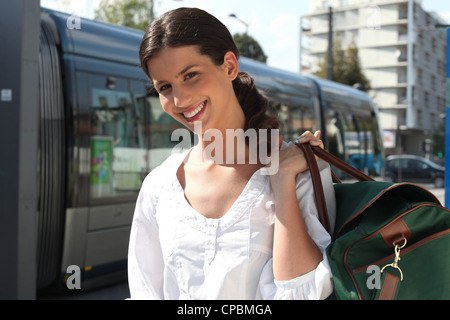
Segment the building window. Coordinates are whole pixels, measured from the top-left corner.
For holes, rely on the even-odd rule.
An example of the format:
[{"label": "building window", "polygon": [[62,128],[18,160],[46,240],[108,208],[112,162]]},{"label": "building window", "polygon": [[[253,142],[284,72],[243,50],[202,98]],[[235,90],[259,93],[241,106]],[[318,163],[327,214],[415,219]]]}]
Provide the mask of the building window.
[{"label": "building window", "polygon": [[432,53],[433,53],[435,54],[437,50],[437,47],[436,38],[433,37],[432,40]]},{"label": "building window", "polygon": [[417,77],[418,83],[419,85],[423,85],[423,74],[422,69],[419,68],[417,72]]},{"label": "building window", "polygon": [[418,127],[422,127],[423,125],[423,112],[421,110],[417,110],[417,125]]},{"label": "building window", "polygon": [[424,97],[424,103],[426,108],[428,109],[430,105],[429,97],[429,93],[427,92],[425,92]]},{"label": "building window", "polygon": [[347,7],[348,5],[348,0],[340,0],[340,7]]}]

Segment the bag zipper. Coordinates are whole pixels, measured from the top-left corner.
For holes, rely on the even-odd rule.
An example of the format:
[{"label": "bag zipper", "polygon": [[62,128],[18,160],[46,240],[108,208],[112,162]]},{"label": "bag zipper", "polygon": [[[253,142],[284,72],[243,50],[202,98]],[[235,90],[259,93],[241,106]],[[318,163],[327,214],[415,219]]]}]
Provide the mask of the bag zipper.
[{"label": "bag zipper", "polygon": [[[409,183],[398,183],[400,184],[395,184],[383,190],[378,194],[375,197],[356,213],[345,222],[335,234],[333,241],[334,240],[335,240],[342,230],[350,223],[355,219],[357,218],[369,207],[382,196],[386,193],[393,189],[403,186],[408,185],[412,185],[415,187],[417,187],[427,191],[429,191],[420,186]],[[431,202],[427,202],[422,204],[431,205],[436,205],[442,207],[436,203]],[[438,199],[433,195],[436,200],[436,201],[440,203]]]}]

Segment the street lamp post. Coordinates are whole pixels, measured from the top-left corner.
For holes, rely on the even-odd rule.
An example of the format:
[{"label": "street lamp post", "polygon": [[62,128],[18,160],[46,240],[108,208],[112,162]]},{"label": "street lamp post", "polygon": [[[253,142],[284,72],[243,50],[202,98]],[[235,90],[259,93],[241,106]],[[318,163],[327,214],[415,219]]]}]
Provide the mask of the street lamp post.
[{"label": "street lamp post", "polygon": [[244,56],[249,57],[249,43],[248,34],[249,24],[244,21],[240,19],[234,14],[233,13],[228,16],[231,17],[235,19],[241,23],[245,25],[246,29],[244,36],[245,36],[244,45]]},{"label": "street lamp post", "polygon": [[153,0],[150,0],[150,21],[151,23],[154,19],[154,4]]},{"label": "street lamp post", "polygon": [[[447,70],[446,101],[446,148],[445,155],[446,153],[446,158],[445,162],[446,168],[450,168],[450,25],[447,25]],[[450,170],[446,170],[445,183],[445,205],[448,209],[450,206]]]},{"label": "street lamp post", "polygon": [[[150,22],[151,22],[155,19],[154,4],[155,0],[150,0]],[[182,0],[172,0],[175,1],[184,1]]]},{"label": "street lamp post", "polygon": [[328,20],[329,27],[328,34],[328,43],[327,60],[326,75],[326,79],[331,80],[333,80],[333,10],[331,6],[329,7]]},{"label": "street lamp post", "polygon": [[446,122],[445,145],[445,168],[446,166],[445,175],[445,206],[450,209],[450,169],[449,171],[450,165],[450,25],[438,24],[434,27],[439,28],[447,28],[447,66],[446,97]]}]

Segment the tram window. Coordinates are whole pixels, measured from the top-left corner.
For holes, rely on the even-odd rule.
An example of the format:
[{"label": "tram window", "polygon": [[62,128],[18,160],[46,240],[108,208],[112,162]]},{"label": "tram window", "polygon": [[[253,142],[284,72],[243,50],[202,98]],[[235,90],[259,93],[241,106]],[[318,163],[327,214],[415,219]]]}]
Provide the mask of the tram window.
[{"label": "tram window", "polygon": [[344,137],[344,127],[341,118],[337,112],[329,110],[325,119],[327,136],[325,140],[324,138],[326,144],[325,147],[328,151],[337,157],[341,159],[345,160]]},{"label": "tram window", "polygon": [[[139,103],[135,95],[130,89],[130,80],[97,75],[89,75],[89,82],[91,97],[91,137],[90,141],[91,151],[90,192],[92,198],[113,197],[136,193],[140,188],[143,178],[148,170],[147,159],[147,152],[144,140],[144,112],[143,105]],[[141,90],[144,91],[144,85]]]},{"label": "tram window", "polygon": [[148,135],[146,134],[148,125],[148,109],[146,103],[145,82],[132,80],[130,82],[130,91],[132,95],[133,101],[135,105],[138,112],[136,119],[137,123],[136,125],[140,130],[138,131],[139,141],[141,141],[141,148],[148,148],[149,143],[148,139]]},{"label": "tram window", "polygon": [[344,126],[345,134],[345,139],[346,153],[348,158],[351,158],[355,154],[359,154],[362,152],[361,139],[359,128],[355,126],[353,115],[347,113],[343,113],[342,116]]},{"label": "tram window", "polygon": [[293,141],[297,139],[302,133],[308,130],[314,132],[317,128],[317,122],[315,118],[314,111],[312,107],[299,106],[289,106],[284,104],[278,103],[271,101],[270,112],[274,114],[278,117],[282,124],[280,131],[285,141]]},{"label": "tram window", "polygon": [[158,97],[155,95],[148,95],[147,100],[150,110],[150,130],[151,134],[150,143],[150,149],[171,149],[177,145],[178,140],[173,139],[172,136],[173,131],[179,128],[184,128],[184,126],[182,125],[163,110]]},{"label": "tram window", "polygon": [[[162,163],[175,149],[181,142],[190,146],[192,145],[193,138],[193,134],[181,124],[164,111],[157,95],[149,87],[146,98],[147,104],[149,108],[150,124],[149,129],[150,127],[150,169],[153,169]],[[183,127],[185,135],[181,138],[176,135],[173,135],[174,131]],[[178,139],[186,139],[188,141],[182,141]]]},{"label": "tram window", "polygon": [[381,175],[381,171],[383,163],[382,155],[382,151],[380,149],[380,141],[378,141],[378,127],[376,119],[374,116],[361,116],[355,118],[358,124],[361,129],[363,144],[365,149],[365,158],[361,158],[361,168],[366,168],[370,175]]}]

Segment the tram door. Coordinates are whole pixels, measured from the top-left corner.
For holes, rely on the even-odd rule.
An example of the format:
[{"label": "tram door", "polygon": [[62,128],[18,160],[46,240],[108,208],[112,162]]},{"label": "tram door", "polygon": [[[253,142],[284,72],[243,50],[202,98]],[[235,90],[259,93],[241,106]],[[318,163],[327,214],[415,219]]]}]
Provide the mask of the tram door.
[{"label": "tram door", "polygon": [[[382,167],[382,151],[380,148],[380,141],[378,141],[378,127],[376,122],[376,118],[370,115],[356,115],[349,112],[340,112],[337,110],[329,110],[325,119],[327,136],[325,142],[325,148],[331,153],[359,170],[371,175],[380,175]],[[334,169],[341,179],[347,177],[334,168]]]}]

